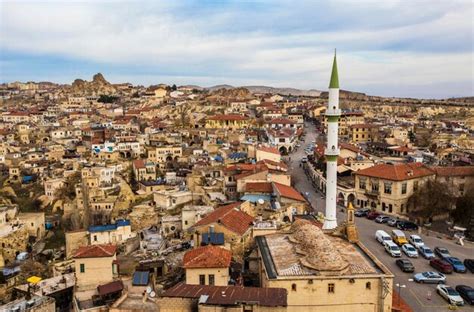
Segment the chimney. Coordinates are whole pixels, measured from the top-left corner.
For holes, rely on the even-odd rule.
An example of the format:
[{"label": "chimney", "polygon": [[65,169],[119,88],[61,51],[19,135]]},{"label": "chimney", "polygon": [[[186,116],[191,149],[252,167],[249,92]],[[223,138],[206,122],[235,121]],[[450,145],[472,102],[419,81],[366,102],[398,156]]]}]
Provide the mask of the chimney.
[{"label": "chimney", "polygon": [[210,225],[209,228],[209,234],[214,233],[214,225]]}]

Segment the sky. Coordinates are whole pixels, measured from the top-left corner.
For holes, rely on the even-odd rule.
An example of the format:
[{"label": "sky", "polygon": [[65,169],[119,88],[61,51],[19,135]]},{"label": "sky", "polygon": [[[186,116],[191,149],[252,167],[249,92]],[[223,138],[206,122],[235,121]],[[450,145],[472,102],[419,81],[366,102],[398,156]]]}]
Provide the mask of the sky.
[{"label": "sky", "polygon": [[326,90],[328,86],[333,55],[336,47],[341,88],[373,95],[430,98],[441,98],[459,96],[473,96],[474,48],[474,2],[470,0],[392,0],[270,1],[124,1],[74,1],[0,1],[0,82],[23,81],[50,81],[69,84],[76,78],[91,80],[94,73],[101,72],[107,80],[114,83],[127,82],[145,85],[162,83],[182,85],[189,84],[208,86],[219,84],[244,85],[261,85]]}]

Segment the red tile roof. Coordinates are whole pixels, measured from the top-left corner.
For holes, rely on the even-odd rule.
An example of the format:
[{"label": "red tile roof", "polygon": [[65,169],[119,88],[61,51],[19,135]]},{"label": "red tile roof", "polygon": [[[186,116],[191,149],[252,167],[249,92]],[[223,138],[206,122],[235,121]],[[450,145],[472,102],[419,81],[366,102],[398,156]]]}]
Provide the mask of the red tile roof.
[{"label": "red tile roof", "polygon": [[262,146],[256,149],[262,151],[266,152],[280,155],[280,154],[279,150],[275,147],[272,147]]},{"label": "red tile roof", "polygon": [[453,167],[434,167],[430,168],[435,171],[437,175],[442,176],[474,176],[474,166],[457,166]]},{"label": "red tile roof", "polygon": [[241,202],[236,202],[231,204],[219,207],[194,225],[195,226],[210,225],[208,224],[218,223],[235,233],[242,235],[250,228],[253,221],[253,217],[242,211],[237,208],[241,205]]},{"label": "red tile roof", "polygon": [[256,303],[261,306],[267,306],[271,307],[282,306],[287,306],[287,290],[283,288],[271,288],[231,286],[188,285],[184,283],[180,283],[165,291],[162,295],[162,297],[172,297],[198,299],[202,296],[208,296],[204,304],[211,305],[217,305],[228,306],[237,305],[243,303],[255,304]]},{"label": "red tile roof", "polygon": [[138,159],[139,160],[134,160],[133,162],[133,166],[137,169],[141,168],[145,168],[146,167],[145,164],[144,160]]},{"label": "red tile roof", "polygon": [[410,163],[408,164],[398,164],[394,165],[390,164],[381,164],[355,172],[356,175],[372,177],[389,180],[396,181],[401,181],[433,175],[435,172],[423,164],[421,163]]},{"label": "red tile roof", "polygon": [[232,254],[229,250],[217,246],[209,245],[196,248],[185,253],[183,260],[183,267],[187,269],[192,268],[228,268],[230,265]]},{"label": "red tile roof", "polygon": [[272,118],[274,119],[270,119],[267,123],[272,124],[296,124],[296,122],[287,118]]},{"label": "red tile roof", "polygon": [[267,182],[249,182],[245,184],[245,191],[247,192],[266,193],[271,193],[273,192],[273,188],[271,183]]},{"label": "red tile roof", "polygon": [[83,246],[78,248],[73,257],[74,258],[92,258],[107,257],[111,257],[115,255],[116,251],[116,246],[114,245],[109,244],[107,245],[97,245]]},{"label": "red tile roof", "polygon": [[244,120],[248,120],[248,117],[236,114],[228,114],[226,115],[218,115],[212,116],[207,119],[212,120],[230,120],[235,121]]},{"label": "red tile roof", "polygon": [[295,189],[293,187],[278,183],[274,182],[273,183],[275,189],[280,195],[282,197],[293,199],[299,201],[305,201],[304,197]]}]

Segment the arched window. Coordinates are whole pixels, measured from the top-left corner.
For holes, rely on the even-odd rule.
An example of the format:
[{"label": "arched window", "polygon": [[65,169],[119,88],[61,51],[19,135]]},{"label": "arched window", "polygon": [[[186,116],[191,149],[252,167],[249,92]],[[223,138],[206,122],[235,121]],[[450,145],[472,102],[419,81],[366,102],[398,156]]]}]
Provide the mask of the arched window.
[{"label": "arched window", "polygon": [[294,282],[291,287],[292,287],[292,291],[296,291],[297,290],[297,286]]},{"label": "arched window", "polygon": [[366,285],[366,289],[370,290],[371,288],[371,282],[367,282]]}]

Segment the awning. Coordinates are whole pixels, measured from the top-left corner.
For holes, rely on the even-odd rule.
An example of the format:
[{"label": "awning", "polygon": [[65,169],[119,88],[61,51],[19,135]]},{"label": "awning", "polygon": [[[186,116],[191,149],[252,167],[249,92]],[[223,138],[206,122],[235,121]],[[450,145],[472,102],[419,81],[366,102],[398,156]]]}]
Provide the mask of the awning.
[{"label": "awning", "polygon": [[28,278],[27,281],[28,283],[35,284],[39,283],[42,279],[42,278],[36,276],[32,276]]},{"label": "awning", "polygon": [[103,296],[121,291],[123,290],[123,285],[122,281],[114,281],[112,282],[107,284],[101,285],[98,286],[97,289],[100,296]]}]

